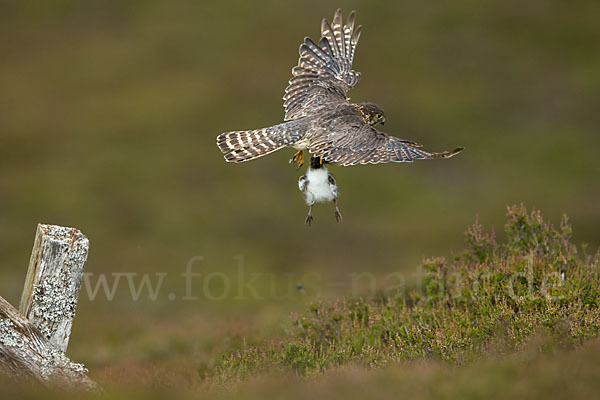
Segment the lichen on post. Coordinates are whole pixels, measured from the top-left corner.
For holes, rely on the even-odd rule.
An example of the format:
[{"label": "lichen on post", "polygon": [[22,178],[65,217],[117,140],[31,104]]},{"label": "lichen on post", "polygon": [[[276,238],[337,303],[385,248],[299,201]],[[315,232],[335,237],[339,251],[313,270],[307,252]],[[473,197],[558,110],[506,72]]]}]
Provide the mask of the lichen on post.
[{"label": "lichen on post", "polygon": [[87,377],[87,369],[81,364],[71,362],[63,351],[53,345],[44,334],[20,314],[16,309],[0,296],[0,373],[17,378],[33,379],[48,385],[57,386],[65,388],[79,388],[87,390],[97,390],[97,385]]},{"label": "lichen on post", "polygon": [[84,266],[87,258],[89,243],[88,239],[77,229],[51,225],[39,224],[37,230],[19,310],[53,344],[66,353],[81,286]]}]

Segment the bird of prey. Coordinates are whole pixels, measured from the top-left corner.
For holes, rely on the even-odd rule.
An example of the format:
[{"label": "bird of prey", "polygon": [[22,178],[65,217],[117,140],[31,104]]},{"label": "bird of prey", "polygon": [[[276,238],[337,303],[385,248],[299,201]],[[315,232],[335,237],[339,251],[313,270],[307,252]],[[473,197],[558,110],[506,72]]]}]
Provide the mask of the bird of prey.
[{"label": "bird of prey", "polygon": [[297,150],[292,160],[298,163],[298,169],[303,165],[303,150],[307,150],[313,155],[328,163],[338,163],[343,166],[372,163],[399,162],[409,162],[420,159],[449,158],[460,152],[462,148],[439,153],[424,151],[418,143],[389,135],[376,129],[376,124],[385,124],[385,114],[379,106],[371,102],[351,103],[346,93],[360,81],[360,73],[351,69],[362,26],[355,27],[355,13],[351,11],[344,26],[341,12],[338,8],[331,23],[325,18],[321,25],[321,39],[316,43],[307,36],[299,49],[300,57],[297,66],[292,69],[292,76],[283,96],[285,112],[284,122],[267,128],[223,133],[217,137],[217,145],[223,153],[226,161],[238,163],[248,161],[268,154],[285,147],[292,147]]}]

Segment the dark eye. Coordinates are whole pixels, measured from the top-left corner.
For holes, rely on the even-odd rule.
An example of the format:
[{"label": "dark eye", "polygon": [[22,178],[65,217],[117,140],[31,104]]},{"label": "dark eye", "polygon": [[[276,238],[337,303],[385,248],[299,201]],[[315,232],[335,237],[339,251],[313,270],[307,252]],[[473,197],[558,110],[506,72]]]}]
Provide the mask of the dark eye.
[{"label": "dark eye", "polygon": [[375,116],[379,119],[382,118],[382,114],[378,114]]}]

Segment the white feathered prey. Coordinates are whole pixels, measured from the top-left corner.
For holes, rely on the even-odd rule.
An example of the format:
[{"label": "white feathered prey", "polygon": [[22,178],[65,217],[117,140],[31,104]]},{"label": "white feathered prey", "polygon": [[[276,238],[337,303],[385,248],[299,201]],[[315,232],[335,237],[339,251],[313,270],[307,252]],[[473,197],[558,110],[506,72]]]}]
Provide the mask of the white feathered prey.
[{"label": "white feathered prey", "polygon": [[337,200],[338,196],[338,190],[335,178],[329,172],[325,166],[322,159],[318,157],[312,157],[310,164],[305,175],[301,176],[298,181],[299,189],[302,193],[305,201],[309,207],[309,211],[305,223],[310,226],[313,220],[312,213],[312,206],[318,202],[326,202],[333,201],[335,206],[335,216],[337,221],[341,223],[342,217],[339,211]]}]

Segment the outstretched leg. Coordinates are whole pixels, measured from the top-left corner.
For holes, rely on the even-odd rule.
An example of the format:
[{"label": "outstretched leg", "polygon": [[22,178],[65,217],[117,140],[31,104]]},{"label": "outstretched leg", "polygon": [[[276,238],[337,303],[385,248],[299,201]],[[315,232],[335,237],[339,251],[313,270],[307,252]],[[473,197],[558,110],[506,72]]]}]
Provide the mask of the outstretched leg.
[{"label": "outstretched leg", "polygon": [[338,223],[342,221],[342,216],[340,212],[338,207],[338,203],[337,198],[334,199],[335,211],[335,216],[336,220]]},{"label": "outstretched leg", "polygon": [[303,152],[301,149],[294,154],[293,158],[289,160],[289,163],[297,163],[298,167],[296,168],[299,169],[303,166],[304,163]]},{"label": "outstretched leg", "polygon": [[309,208],[308,214],[305,220],[305,224],[309,226],[311,225],[313,220],[312,211],[312,205],[310,205]]}]

